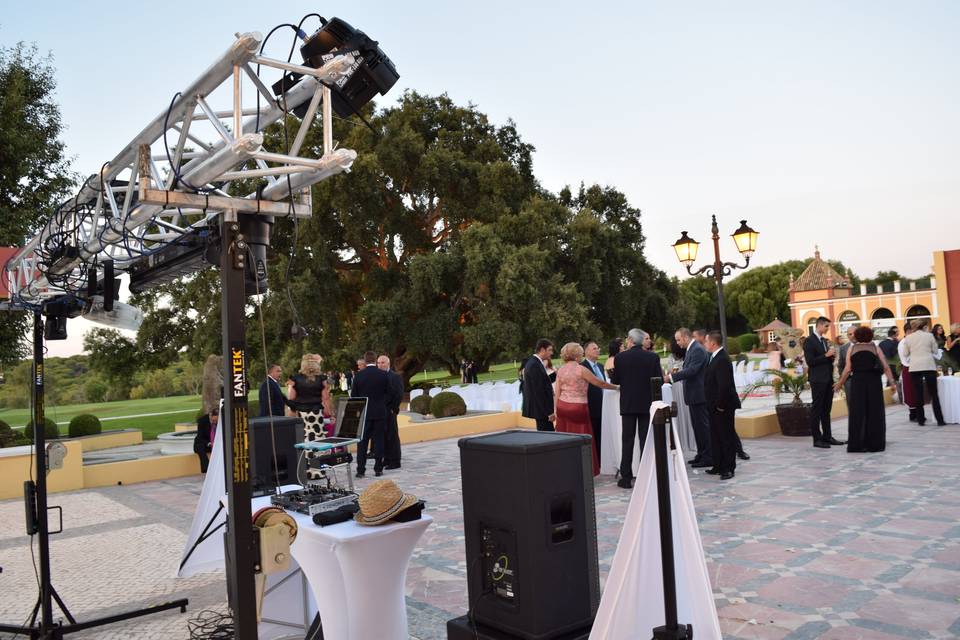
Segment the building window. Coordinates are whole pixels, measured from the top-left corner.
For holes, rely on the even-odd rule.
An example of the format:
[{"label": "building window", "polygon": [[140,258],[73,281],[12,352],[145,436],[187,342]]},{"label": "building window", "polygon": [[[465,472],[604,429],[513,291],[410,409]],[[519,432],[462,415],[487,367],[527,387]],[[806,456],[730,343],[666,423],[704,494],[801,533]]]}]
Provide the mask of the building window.
[{"label": "building window", "polygon": [[895,317],[892,311],[888,309],[881,307],[874,311],[871,317],[873,320],[892,319]]},{"label": "building window", "polygon": [[907,318],[929,318],[931,315],[929,309],[922,305],[914,305],[907,310],[906,315]]}]

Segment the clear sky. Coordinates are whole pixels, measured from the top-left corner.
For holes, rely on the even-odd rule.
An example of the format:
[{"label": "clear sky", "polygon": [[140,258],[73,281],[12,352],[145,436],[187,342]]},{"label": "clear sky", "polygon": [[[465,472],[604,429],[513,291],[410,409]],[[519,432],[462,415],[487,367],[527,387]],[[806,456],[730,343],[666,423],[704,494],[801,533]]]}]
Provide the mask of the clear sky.
[{"label": "clear sky", "polygon": [[[915,278],[930,272],[932,250],[960,248],[960,67],[960,3],[944,1],[684,2],[370,2],[330,5],[295,2],[168,2],[161,3],[65,2],[11,2],[0,15],[0,44],[28,40],[53,53],[68,148],[82,174],[94,173],[230,44],[236,31],[261,31],[313,11],[345,19],[379,41],[402,75],[388,102],[408,88],[431,94],[446,92],[458,103],[472,102],[499,124],[513,117],[524,139],[536,146],[534,173],[548,189],[594,181],[621,189],[642,212],[649,260],[670,274],[683,275],[670,246],[684,229],[704,244],[709,241],[709,215],[717,214],[724,237],[744,218],[761,233],[755,265],[811,256],[818,243],[825,258],[840,259],[864,276],[889,268]],[[268,53],[284,56],[290,41],[285,31]],[[732,240],[723,239],[726,260],[735,258]]]}]

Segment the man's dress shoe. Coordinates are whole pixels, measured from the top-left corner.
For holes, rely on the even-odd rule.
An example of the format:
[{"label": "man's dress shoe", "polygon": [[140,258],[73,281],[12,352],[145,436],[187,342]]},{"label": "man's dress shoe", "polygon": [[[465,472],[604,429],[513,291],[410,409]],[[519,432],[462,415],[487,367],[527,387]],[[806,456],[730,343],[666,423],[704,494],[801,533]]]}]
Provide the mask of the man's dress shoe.
[{"label": "man's dress shoe", "polygon": [[830,448],[830,444],[828,442],[824,441],[815,441],[813,445],[814,447],[819,448]]},{"label": "man's dress shoe", "polygon": [[726,472],[720,475],[720,480],[728,480],[733,478],[735,474],[731,471],[732,472]]},{"label": "man's dress shoe", "polygon": [[742,460],[750,460],[750,456],[744,451],[743,452],[742,450],[737,452],[737,457]]}]

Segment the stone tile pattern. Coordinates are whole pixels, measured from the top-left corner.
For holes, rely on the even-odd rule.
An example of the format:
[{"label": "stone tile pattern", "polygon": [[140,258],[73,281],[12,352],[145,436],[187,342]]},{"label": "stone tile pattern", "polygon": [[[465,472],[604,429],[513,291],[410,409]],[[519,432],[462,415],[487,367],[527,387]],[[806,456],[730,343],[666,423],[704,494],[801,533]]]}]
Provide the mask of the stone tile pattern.
[{"label": "stone tile pattern", "polygon": [[[736,479],[728,482],[691,470],[691,482],[724,638],[731,640],[935,639],[960,637],[960,476],[954,458],[960,447],[960,427],[918,427],[907,422],[903,407],[888,410],[888,451],[877,454],[848,454],[843,448],[813,449],[808,439],[773,436],[745,443],[753,460],[739,464]],[[199,477],[54,495],[51,503],[64,505],[64,533],[52,537],[54,584],[80,620],[181,597],[191,598],[189,614],[163,613],[74,635],[75,639],[188,639],[186,620],[203,608],[226,609],[223,575],[212,573],[181,581],[173,577],[200,490]],[[445,639],[445,620],[466,612],[467,604],[458,446],[455,439],[404,447],[404,470],[387,473],[405,489],[425,499],[434,522],[417,547],[408,572],[406,589],[411,637],[421,640]],[[21,501],[0,501],[0,620],[22,621],[35,601],[36,585],[28,540],[23,534]],[[601,575],[608,574],[630,495],[603,476],[596,487]],[[842,439],[846,421],[836,421],[834,430]],[[360,489],[373,479],[358,481]]]}]

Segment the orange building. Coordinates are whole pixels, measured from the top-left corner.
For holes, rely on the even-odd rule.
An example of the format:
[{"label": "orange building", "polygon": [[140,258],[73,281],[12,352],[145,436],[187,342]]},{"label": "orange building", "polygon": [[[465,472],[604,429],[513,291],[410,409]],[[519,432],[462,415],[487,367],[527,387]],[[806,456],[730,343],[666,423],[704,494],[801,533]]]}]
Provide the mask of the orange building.
[{"label": "orange building", "polygon": [[849,275],[840,274],[821,258],[817,249],[814,259],[797,279],[790,282],[789,299],[792,326],[811,330],[818,316],[825,316],[834,321],[829,337],[833,339],[844,333],[849,326],[870,325],[879,337],[884,337],[890,326],[898,326],[901,330],[905,321],[909,319],[929,318],[932,324],[941,324],[949,331],[950,322],[960,322],[960,249],[948,251],[938,251],[933,254],[933,275],[913,281],[899,281],[868,289],[867,285],[860,284],[858,292],[851,286]]}]

